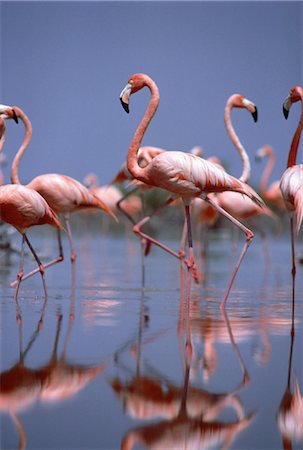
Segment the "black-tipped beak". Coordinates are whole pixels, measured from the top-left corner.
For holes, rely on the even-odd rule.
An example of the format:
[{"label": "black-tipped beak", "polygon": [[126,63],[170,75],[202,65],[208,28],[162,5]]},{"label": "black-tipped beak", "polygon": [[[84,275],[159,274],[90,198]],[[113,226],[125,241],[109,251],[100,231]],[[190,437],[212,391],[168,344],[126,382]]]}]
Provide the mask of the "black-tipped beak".
[{"label": "black-tipped beak", "polygon": [[127,112],[125,113],[129,113],[129,107],[128,103],[125,103],[122,99],[121,97],[120,99],[123,109]]},{"label": "black-tipped beak", "polygon": [[257,122],[258,118],[258,111],[256,107],[255,106],[255,110],[256,111],[252,112],[252,116],[254,120],[254,122]]},{"label": "black-tipped beak", "polygon": [[13,113],[13,119],[18,125],[18,118],[14,109],[12,109]]},{"label": "black-tipped beak", "polygon": [[283,114],[286,120],[287,118],[288,120],[289,110],[286,108],[285,108],[284,104],[283,107]]}]

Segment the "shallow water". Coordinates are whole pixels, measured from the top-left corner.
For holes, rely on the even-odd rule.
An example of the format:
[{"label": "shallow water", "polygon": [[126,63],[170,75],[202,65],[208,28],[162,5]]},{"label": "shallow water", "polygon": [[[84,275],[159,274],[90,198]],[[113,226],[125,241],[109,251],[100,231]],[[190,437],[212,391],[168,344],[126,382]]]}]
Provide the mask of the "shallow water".
[{"label": "shallow water", "polygon": [[[46,271],[48,296],[46,300],[39,274],[22,283],[18,298],[20,309],[16,308],[13,289],[9,285],[18,272],[18,254],[7,256],[0,252],[1,294],[1,448],[56,449],[181,448],[268,449],[303,449],[303,405],[297,399],[292,411],[290,407],[294,395],[296,379],[302,396],[303,386],[302,330],[303,306],[303,266],[298,266],[295,284],[294,315],[292,319],[292,280],[290,272],[290,248],[288,235],[254,240],[239,271],[227,303],[226,314],[221,313],[219,307],[235,260],[230,234],[211,235],[207,261],[198,261],[205,278],[201,284],[191,284],[188,321],[187,317],[188,294],[181,283],[182,275],[178,261],[154,247],[145,261],[145,277],[143,290],[139,240],[129,232],[116,235],[85,230],[74,237],[78,256],[75,266],[74,286],[67,244],[64,240],[66,261]],[[41,233],[30,232],[41,258],[56,254],[56,243],[52,230]],[[186,342],[192,342],[192,358],[188,358]],[[27,268],[35,266],[29,257],[25,260]],[[241,236],[235,254],[239,253],[243,241]],[[170,245],[177,249],[179,243],[171,241]],[[19,238],[16,234],[13,241],[19,244]]]}]

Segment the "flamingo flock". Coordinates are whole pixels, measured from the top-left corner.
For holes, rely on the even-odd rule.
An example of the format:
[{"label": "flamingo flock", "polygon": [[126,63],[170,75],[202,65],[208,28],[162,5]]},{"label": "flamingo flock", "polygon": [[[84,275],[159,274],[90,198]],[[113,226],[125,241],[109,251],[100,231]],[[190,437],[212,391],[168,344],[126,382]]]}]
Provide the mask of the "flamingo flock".
[{"label": "flamingo flock", "polygon": [[[250,176],[250,159],[232,124],[231,113],[233,108],[246,109],[256,122],[258,117],[256,105],[241,94],[233,94],[227,99],[224,115],[226,130],[242,161],[242,173],[238,178],[229,174],[217,158],[204,158],[197,152],[171,151],[155,147],[141,146],[145,134],[158,108],[160,93],[156,83],[151,77],[143,73],[136,73],[130,77],[119,98],[125,111],[129,113],[130,96],[146,88],[150,91],[150,98],[145,112],[128,147],[126,162],[113,178],[111,183],[105,186],[99,186],[97,176],[93,173],[87,175],[83,183],[63,174],[49,173],[37,176],[28,185],[23,185],[19,178],[19,164],[31,140],[32,128],[30,120],[19,106],[0,105],[0,155],[1,159],[6,135],[5,121],[13,119],[17,124],[20,120],[24,126],[24,137],[12,163],[10,184],[4,184],[1,171],[0,200],[0,220],[16,229],[22,236],[19,270],[16,281],[10,284],[16,287],[15,295],[16,299],[21,282],[37,273],[41,275],[45,292],[47,292],[44,275],[46,269],[62,261],[64,257],[62,244],[61,231],[66,232],[70,246],[70,258],[73,266],[77,254],[74,246],[70,221],[70,212],[86,209],[101,210],[116,220],[119,212],[123,212],[132,224],[133,231],[146,245],[146,255],[151,245],[155,245],[179,260],[188,270],[188,277],[199,283],[201,278],[194,247],[192,229],[197,220],[212,224],[221,216],[230,221],[236,229],[241,230],[245,236],[245,242],[230,276],[220,307],[224,310],[235,278],[255,234],[243,223],[247,218],[263,215],[278,220],[270,207],[274,206],[279,211],[286,211],[290,218],[291,256],[293,278],[296,272],[295,235],[299,233],[303,218],[303,164],[297,164],[297,153],[303,125],[303,87],[297,86],[291,89],[283,104],[283,112],[286,120],[293,104],[301,100],[302,112],[290,147],[286,171],[279,179],[268,187],[268,180],[275,162],[273,147],[266,145],[257,152],[258,159],[269,158],[261,179],[259,193],[248,184]],[[153,217],[178,199],[184,207],[186,236],[182,238],[179,252],[165,245],[142,229]],[[59,251],[58,256],[47,263],[43,263],[26,235],[28,228],[36,225],[50,225],[56,229]],[[167,196],[164,204],[139,220],[134,218],[142,209],[142,201],[132,194],[138,189],[142,190],[160,188]],[[24,247],[26,243],[37,264],[37,268],[24,274]],[[127,181],[134,188],[123,193],[116,185]],[[188,255],[183,247],[187,237]]]}]

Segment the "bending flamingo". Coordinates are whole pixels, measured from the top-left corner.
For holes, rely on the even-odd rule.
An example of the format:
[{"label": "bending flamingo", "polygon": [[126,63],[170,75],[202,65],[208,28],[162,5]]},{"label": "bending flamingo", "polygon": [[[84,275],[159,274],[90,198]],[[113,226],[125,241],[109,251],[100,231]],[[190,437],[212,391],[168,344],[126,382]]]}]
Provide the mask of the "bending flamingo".
[{"label": "bending flamingo", "polygon": [[[301,100],[302,109],[298,125],[293,137],[288,157],[287,168],[281,178],[280,187],[284,199],[285,205],[290,217],[291,249],[292,247],[292,273],[295,277],[296,269],[294,236],[294,233],[298,234],[302,223],[303,215],[303,164],[296,165],[298,148],[303,126],[303,88],[300,86],[296,86],[291,89],[283,104],[283,112],[286,120],[293,103]],[[296,227],[294,227],[294,219],[296,215]]]},{"label": "bending flamingo", "polygon": [[[112,212],[102,201],[88,191],[86,187],[76,180],[68,176],[54,173],[50,173],[35,177],[27,186],[40,194],[47,202],[50,207],[58,214],[63,216],[66,226],[66,230],[71,250],[71,261],[73,262],[76,258],[76,254],[73,243],[72,234],[69,222],[69,213],[86,208],[97,208],[105,211],[116,219],[115,215]],[[25,135],[22,143],[13,161],[11,172],[11,182],[14,184],[20,184],[18,173],[19,165],[21,159],[31,139],[32,133],[32,127],[29,119],[20,107],[14,106],[15,116],[21,119],[25,127]],[[58,228],[58,235],[59,253],[58,257],[46,264],[45,268],[62,261],[64,258],[61,240],[60,228]],[[26,279],[38,271],[33,271],[25,275],[21,278]]]},{"label": "bending flamingo", "polygon": [[272,147],[268,145],[265,145],[256,152],[256,159],[259,160],[263,159],[264,157],[268,157],[268,160],[263,172],[260,183],[260,194],[262,198],[275,206],[280,210],[285,211],[285,205],[282,194],[280,188],[280,180],[277,180],[271,183],[268,188],[268,180],[273,170],[275,163],[276,158],[274,151]]},{"label": "bending flamingo", "polygon": [[[138,73],[131,77],[119,96],[125,111],[129,113],[129,100],[131,95],[145,87],[149,88],[151,96],[147,109],[135,133],[128,152],[127,162],[130,173],[137,179],[153,186],[162,188],[170,192],[173,198],[181,198],[184,204],[187,223],[189,254],[187,265],[191,272],[196,270],[193,248],[191,229],[190,210],[190,204],[193,198],[200,197],[209,203],[222,214],[230,220],[246,234],[246,240],[242,252],[238,260],[220,306],[224,308],[235,276],[253,237],[253,233],[208,197],[209,193],[230,190],[245,194],[258,204],[262,205],[263,201],[254,190],[241,181],[229,175],[217,165],[192,154],[179,151],[170,151],[164,152],[155,157],[144,169],[140,167],[137,160],[137,154],[145,132],[158,107],[160,96],[156,83],[146,74]],[[134,232],[168,252],[180,260],[180,255],[143,232],[141,228],[152,216],[148,216],[141,221],[134,227]]]},{"label": "bending flamingo", "polygon": [[[24,243],[26,242],[37,263],[38,267],[35,273],[39,271],[41,275],[45,292],[46,288],[44,276],[45,266],[41,262],[30,242],[26,234],[27,229],[32,226],[48,224],[55,227],[59,230],[63,228],[56,213],[50,207],[41,195],[31,188],[18,184],[8,184],[0,186],[0,219],[16,228],[22,234],[22,240],[20,266],[16,282],[17,286],[16,291],[17,296],[20,284],[23,278],[24,250]],[[8,107],[4,105],[0,105],[0,114],[2,119],[13,119],[17,122],[19,121],[13,108]]]}]

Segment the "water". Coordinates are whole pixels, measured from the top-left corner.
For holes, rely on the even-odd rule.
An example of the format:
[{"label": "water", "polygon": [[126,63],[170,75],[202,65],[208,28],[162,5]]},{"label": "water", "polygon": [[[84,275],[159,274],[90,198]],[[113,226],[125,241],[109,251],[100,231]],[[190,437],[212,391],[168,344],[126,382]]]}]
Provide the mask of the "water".
[{"label": "water", "polygon": [[[145,261],[145,290],[142,286],[140,247],[137,238],[127,231],[120,234],[85,229],[74,236],[78,257],[75,267],[74,289],[69,259],[47,271],[48,298],[46,302],[39,274],[24,282],[19,293],[19,311],[14,300],[14,290],[8,283],[15,279],[18,268],[18,255],[13,254],[8,258],[0,254],[1,292],[1,448],[56,449],[183,448],[266,449],[303,449],[303,406],[297,401],[297,425],[293,425],[290,410],[287,421],[281,405],[289,406],[297,381],[301,394],[303,390],[302,325],[303,267],[299,265],[296,280],[294,318],[292,322],[292,281],[290,273],[290,248],[287,234],[263,240],[257,236],[250,247],[230,294],[225,314],[221,313],[219,306],[235,260],[228,232],[210,236],[208,260],[203,265],[204,283],[191,286],[189,321],[185,319],[188,296],[181,288],[181,274],[178,261],[154,247]],[[29,232],[42,259],[56,254],[56,243],[52,229],[41,232]],[[187,359],[186,340],[192,343],[192,359]],[[239,253],[243,239],[241,235],[235,252]],[[26,258],[26,268],[33,267],[32,259]],[[170,245],[177,249],[178,241],[170,241]],[[64,240],[65,253],[68,257],[68,245]],[[19,238],[16,234],[13,241],[19,245]]]}]

